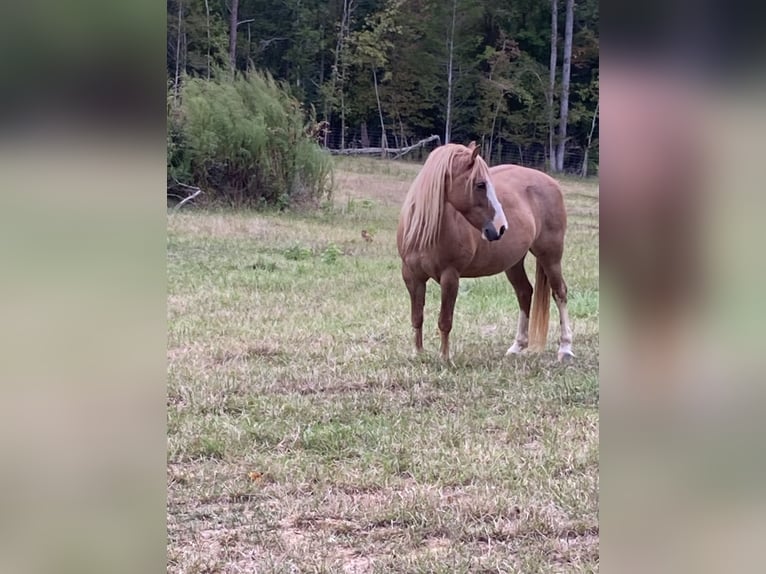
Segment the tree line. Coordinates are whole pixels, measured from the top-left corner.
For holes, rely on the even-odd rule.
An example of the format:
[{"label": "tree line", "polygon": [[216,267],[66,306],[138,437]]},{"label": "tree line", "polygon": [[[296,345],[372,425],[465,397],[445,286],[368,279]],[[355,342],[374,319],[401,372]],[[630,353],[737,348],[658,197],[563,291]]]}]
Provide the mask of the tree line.
[{"label": "tree line", "polygon": [[178,98],[190,78],[209,80],[222,77],[221,70],[247,75],[255,70],[274,78],[299,104],[316,127],[312,133],[323,145],[340,149],[373,146],[400,148],[435,134],[444,142],[477,140],[490,163],[500,163],[511,153],[517,162],[558,172],[594,173],[598,167],[598,4],[597,0],[322,0],[167,0],[167,73],[170,98]]}]

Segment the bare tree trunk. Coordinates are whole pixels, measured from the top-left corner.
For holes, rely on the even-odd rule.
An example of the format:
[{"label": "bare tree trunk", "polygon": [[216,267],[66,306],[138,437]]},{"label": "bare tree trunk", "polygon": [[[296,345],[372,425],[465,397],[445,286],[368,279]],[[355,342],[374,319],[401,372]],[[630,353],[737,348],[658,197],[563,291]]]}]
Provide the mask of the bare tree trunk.
[{"label": "bare tree trunk", "polygon": [[[379,94],[377,78],[376,70],[373,64],[373,75],[375,91],[381,127],[381,146],[384,150],[388,147],[384,122]],[[382,155],[386,158],[386,152],[384,151]]]},{"label": "bare tree trunk", "polygon": [[336,82],[338,72],[342,48],[343,48],[344,33],[345,27],[345,22],[348,10],[348,4],[349,0],[344,0],[342,17],[336,45],[334,66],[333,67],[333,76],[334,74],[333,82]]},{"label": "bare tree trunk", "polygon": [[246,66],[249,71],[251,59],[252,54],[251,29],[251,25],[252,24],[248,23],[247,28],[247,47]]},{"label": "bare tree trunk", "polygon": [[[490,162],[493,148],[494,138],[495,126],[499,111],[500,106],[503,100],[505,92],[501,87],[500,92],[493,116],[489,140],[488,149],[484,150],[486,154],[487,161]],[[489,72],[488,77],[489,82],[492,83],[495,65],[492,65]],[[501,52],[505,53],[506,43],[505,39],[501,48]],[[484,136],[482,136],[482,149],[484,146]]]},{"label": "bare tree trunk", "polygon": [[[344,0],[343,5],[343,11],[340,28],[336,45],[334,65],[333,67],[331,91],[334,98],[339,78],[340,80],[340,96],[341,118],[341,149],[345,149],[345,103],[344,94],[345,68],[346,64],[343,52],[345,45],[345,40],[349,32],[350,26],[350,19],[353,8],[353,0]],[[328,116],[327,121],[331,121]]]},{"label": "bare tree trunk", "polygon": [[175,65],[174,94],[174,99],[177,101],[179,93],[180,65],[181,32],[182,22],[182,1],[178,0],[177,36],[175,60],[176,60]]},{"label": "bare tree trunk", "polygon": [[453,0],[453,5],[450,36],[448,43],[449,60],[448,61],[448,86],[446,113],[445,138],[444,144],[450,143],[451,129],[452,98],[453,76],[453,63],[454,37],[456,14],[456,8],[457,0]]},{"label": "bare tree trunk", "polygon": [[209,4],[208,0],[205,0],[206,16],[206,24],[207,46],[206,72],[206,76],[208,80],[210,79],[211,49],[210,26],[210,13]]},{"label": "bare tree trunk", "polygon": [[345,119],[345,103],[344,92],[342,87],[340,92],[341,114],[341,149],[345,149],[346,144],[345,143],[346,124]]},{"label": "bare tree trunk", "polygon": [[597,101],[597,105],[594,113],[591,128],[587,140],[581,172],[582,177],[587,177],[588,173],[588,157],[593,135],[595,130],[596,122],[598,117],[600,101]]},{"label": "bare tree trunk", "polygon": [[325,61],[324,38],[324,28],[321,28],[320,33],[321,38],[320,43],[321,51],[320,51],[319,82],[319,87],[323,85],[324,81],[325,67],[324,69]]},{"label": "bare tree trunk", "polygon": [[491,157],[493,148],[495,128],[500,106],[502,101],[502,95],[501,98],[498,100],[492,122],[490,136],[489,145],[489,149],[487,155],[487,159],[491,161]]},{"label": "bare tree trunk", "polygon": [[236,56],[237,38],[238,16],[238,10],[239,0],[232,0],[230,20],[230,44],[229,48],[230,56],[230,64],[232,71],[236,71]]},{"label": "bare tree trunk", "polygon": [[574,0],[567,0],[566,9],[565,34],[562,73],[562,88],[558,146],[557,153],[557,171],[564,171],[564,153],[566,145],[566,139],[569,105],[569,96],[572,46],[573,24]]},{"label": "bare tree trunk", "polygon": [[[343,52],[341,63],[342,72],[341,77],[340,91],[341,97],[341,120],[342,124],[341,143],[341,147],[345,148],[346,117],[345,98],[345,86],[347,66],[347,61],[346,54]],[[345,39],[347,41],[350,34],[350,21],[354,8],[354,0],[348,0],[345,18],[345,33],[343,47],[344,51],[346,47]]]},{"label": "bare tree trunk", "polygon": [[334,62],[331,68],[331,79],[330,77],[331,88],[330,92],[331,96],[331,100],[328,105],[326,104],[325,120],[330,124],[332,123],[332,116],[334,109],[334,102],[338,73],[341,49],[342,49],[343,32],[345,16],[347,7],[347,0],[344,1],[343,13],[340,28],[338,34],[334,56]]},{"label": "bare tree trunk", "polygon": [[188,62],[188,38],[186,30],[184,30],[182,46],[182,50],[181,51],[183,59],[182,60],[181,68],[184,72],[186,70]]},{"label": "bare tree trunk", "polygon": [[[320,45],[322,49],[320,51],[319,80],[318,88],[324,85],[325,77],[325,52],[324,48],[325,42],[325,30],[323,26],[320,30]],[[323,139],[323,147],[328,148],[328,137],[330,117],[329,104],[325,97],[323,104],[324,120],[328,124],[328,129],[324,130]]]},{"label": "bare tree trunk", "polygon": [[556,152],[554,142],[554,100],[557,59],[558,21],[558,4],[557,0],[551,0],[552,15],[551,20],[551,46],[550,61],[549,80],[548,99],[547,103],[548,107],[548,169],[552,172],[556,171],[557,164],[555,160],[555,156]]}]

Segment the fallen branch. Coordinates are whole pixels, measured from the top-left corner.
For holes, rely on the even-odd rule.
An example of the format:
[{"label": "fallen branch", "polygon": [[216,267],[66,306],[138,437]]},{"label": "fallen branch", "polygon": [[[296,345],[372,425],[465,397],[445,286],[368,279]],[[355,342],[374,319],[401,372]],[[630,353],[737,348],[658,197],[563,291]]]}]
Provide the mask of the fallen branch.
[{"label": "fallen branch", "polygon": [[392,159],[398,159],[404,155],[417,148],[422,147],[428,143],[435,141],[437,142],[437,146],[441,145],[441,141],[439,135],[433,135],[410,146],[396,150],[398,153]]},{"label": "fallen branch", "polygon": [[332,155],[342,155],[346,156],[355,155],[374,155],[392,151],[386,148],[378,147],[370,147],[366,148],[357,148],[335,149],[328,149]]},{"label": "fallen branch", "polygon": [[187,189],[194,190],[194,193],[188,196],[181,201],[175,206],[173,210],[174,212],[180,209],[183,205],[192,200],[204,192],[201,189],[197,187],[184,184],[175,180],[175,182],[177,185]]},{"label": "fallen branch", "polygon": [[440,137],[437,135],[433,135],[410,146],[399,148],[368,147],[366,148],[350,148],[338,150],[329,150],[332,155],[374,155],[386,153],[387,154],[395,154],[392,159],[397,159],[410,152],[418,148],[422,147],[431,142],[437,141],[437,145],[440,145]]}]

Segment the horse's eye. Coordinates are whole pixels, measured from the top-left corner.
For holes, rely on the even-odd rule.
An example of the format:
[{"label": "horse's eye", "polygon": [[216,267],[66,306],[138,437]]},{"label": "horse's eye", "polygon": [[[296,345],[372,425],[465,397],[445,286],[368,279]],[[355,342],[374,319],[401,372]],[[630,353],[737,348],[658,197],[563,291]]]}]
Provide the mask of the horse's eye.
[{"label": "horse's eye", "polygon": [[487,189],[486,188],[486,182],[479,182],[477,185],[478,189],[483,190]]}]

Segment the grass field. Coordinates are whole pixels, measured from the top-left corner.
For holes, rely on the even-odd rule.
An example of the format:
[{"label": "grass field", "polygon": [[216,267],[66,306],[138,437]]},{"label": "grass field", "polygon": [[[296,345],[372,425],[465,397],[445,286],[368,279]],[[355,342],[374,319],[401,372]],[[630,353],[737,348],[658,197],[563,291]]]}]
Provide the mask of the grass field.
[{"label": "grass field", "polygon": [[[188,206],[168,216],[168,571],[181,573],[404,572],[598,572],[598,198],[596,181],[563,180],[571,220],[563,269],[569,285],[576,362],[563,367],[556,362],[558,316],[553,306],[548,350],[543,354],[508,358],[503,355],[513,339],[519,309],[505,275],[462,281],[452,333],[453,367],[444,366],[438,359],[438,286],[429,282],[424,333],[426,354],[413,357],[408,295],[401,279],[395,237],[398,208],[418,165],[363,159],[338,160],[334,204],[314,213],[270,214],[198,211]],[[374,240],[363,240],[362,229]]]}]

